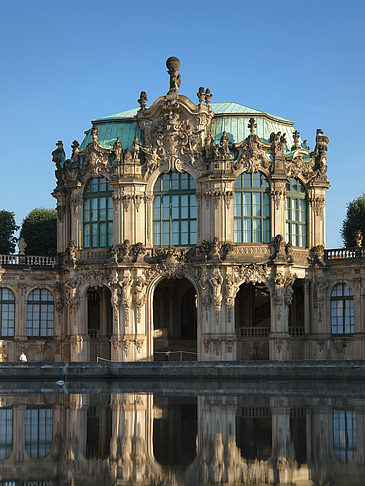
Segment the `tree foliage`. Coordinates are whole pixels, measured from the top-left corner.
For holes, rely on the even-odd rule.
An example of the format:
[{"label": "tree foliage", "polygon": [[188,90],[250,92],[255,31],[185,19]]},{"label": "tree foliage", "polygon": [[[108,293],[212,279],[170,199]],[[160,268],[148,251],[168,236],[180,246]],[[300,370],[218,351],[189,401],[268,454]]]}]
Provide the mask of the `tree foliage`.
[{"label": "tree foliage", "polygon": [[364,237],[365,237],[365,193],[361,196],[360,196],[347,204],[347,209],[346,216],[343,222],[341,233],[345,246],[349,248],[356,246],[355,237],[356,231],[361,230]]},{"label": "tree foliage", "polygon": [[36,208],[29,213],[23,221],[20,234],[20,237],[24,239],[27,245],[25,252],[29,255],[43,255],[41,256],[54,255],[57,253],[57,213],[55,209]]},{"label": "tree foliage", "polygon": [[14,253],[16,243],[18,239],[14,236],[14,232],[19,229],[15,221],[15,213],[4,210],[0,210],[0,254],[7,254]]}]

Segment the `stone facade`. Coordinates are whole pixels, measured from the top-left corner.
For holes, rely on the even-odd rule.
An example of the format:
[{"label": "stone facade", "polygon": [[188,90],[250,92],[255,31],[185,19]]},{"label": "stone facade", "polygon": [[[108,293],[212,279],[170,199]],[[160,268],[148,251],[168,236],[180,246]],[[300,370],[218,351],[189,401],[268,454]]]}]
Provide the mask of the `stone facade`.
[{"label": "stone facade", "polygon": [[[21,242],[19,255],[0,256],[0,287],[13,293],[15,314],[12,335],[2,333],[0,359],[14,361],[22,351],[32,360],[89,361],[99,357],[116,361],[153,360],[157,341],[161,350],[170,349],[172,330],[156,323],[156,306],[160,305],[160,316],[168,312],[173,322],[174,304],[185,313],[187,301],[192,311],[181,322],[176,337],[183,337],[184,330],[194,318],[194,329],[184,333],[194,340],[197,360],[364,358],[365,271],[363,265],[365,253],[361,245],[351,250],[325,250],[325,192],[329,187],[326,172],[328,138],[318,128],[315,149],[311,151],[290,122],[262,112],[218,115],[212,107],[210,89],[198,88],[198,105],[179,93],[181,80],[176,57],[167,61],[171,90],[147,108],[147,93],[142,92],[138,101],[141,108],[128,118],[118,118],[121,137],[131,125],[136,127],[130,147],[124,148],[120,137],[106,136],[105,127],[117,126],[107,118],[94,121],[83,144],[73,141],[71,159],[66,159],[61,140],[52,154],[56,169],[57,185],[53,193],[57,201],[58,225],[58,254],[53,258],[25,256]],[[156,244],[154,220],[157,183],[163,174],[188,174],[195,187],[196,211],[194,241],[187,244]],[[267,216],[241,216],[242,224],[267,224],[267,235],[256,241],[239,241],[235,233],[237,180],[244,175],[266,181]],[[305,221],[301,246],[287,238],[291,180],[302,188]],[[52,296],[54,313],[53,332],[29,331],[25,323],[38,318],[40,328],[42,319],[33,316],[47,305],[30,303],[29,296],[33,289],[46,289]],[[86,198],[93,196],[90,180],[108,182],[102,192],[110,196],[112,207],[98,209],[98,216],[110,210],[112,216],[107,226],[92,223],[92,210],[85,206]],[[351,327],[333,325],[333,300],[333,289],[343,283],[351,289]],[[213,125],[228,119],[239,120],[250,133],[242,140],[237,140],[225,131],[213,137]],[[183,286],[167,284],[164,291],[172,302],[167,312],[164,297],[157,305],[156,291],[166,279],[172,281],[184,279],[193,289],[194,299],[183,301]],[[266,137],[256,135],[259,127],[281,126],[284,132],[272,132]],[[93,225],[107,244],[84,244],[92,238]],[[254,201],[249,211],[256,211]],[[46,307],[51,314],[51,300]],[[88,230],[86,220],[91,217]]]}]

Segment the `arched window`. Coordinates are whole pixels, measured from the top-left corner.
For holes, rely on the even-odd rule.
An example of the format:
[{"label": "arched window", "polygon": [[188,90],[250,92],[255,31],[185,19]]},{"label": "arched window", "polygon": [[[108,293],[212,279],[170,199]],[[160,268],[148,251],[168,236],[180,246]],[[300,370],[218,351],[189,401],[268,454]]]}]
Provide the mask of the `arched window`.
[{"label": "arched window", "polygon": [[357,419],[355,411],[347,410],[333,410],[333,439],[334,455],[340,462],[345,463],[352,462],[356,454],[357,442]]},{"label": "arched window", "polygon": [[0,337],[10,337],[14,336],[15,309],[15,301],[13,293],[9,289],[5,288],[0,288]]},{"label": "arched window", "polygon": [[270,186],[265,176],[262,173],[258,172],[253,174],[245,173],[241,174],[235,181],[234,223],[234,241],[238,243],[270,243]]},{"label": "arched window", "polygon": [[51,452],[53,437],[53,413],[52,409],[29,409],[31,408],[25,410],[25,450],[32,458],[44,458]]},{"label": "arched window", "polygon": [[113,232],[113,208],[112,197],[113,189],[105,177],[90,179],[84,190],[83,217],[83,248],[99,248],[112,246]]},{"label": "arched window", "polygon": [[348,285],[342,283],[336,285],[332,290],[330,299],[331,303],[331,322],[332,334],[350,334],[354,333],[354,308],[353,293]]},{"label": "arched window", "polygon": [[54,300],[52,294],[46,289],[36,289],[29,293],[27,304],[26,331],[27,337],[48,337],[53,336],[54,324]]},{"label": "arched window", "polygon": [[306,191],[302,183],[297,179],[291,179],[286,186],[287,193],[286,208],[286,241],[297,247],[307,247],[307,214]]},{"label": "arched window", "polygon": [[197,238],[197,212],[195,190],[196,187],[193,179],[188,173],[171,173],[160,176],[156,183],[154,190],[153,221],[153,243],[157,246],[164,246],[195,245]]},{"label": "arched window", "polygon": [[0,411],[0,460],[7,458],[11,454],[12,446],[12,439],[13,417],[12,409],[1,408]]}]

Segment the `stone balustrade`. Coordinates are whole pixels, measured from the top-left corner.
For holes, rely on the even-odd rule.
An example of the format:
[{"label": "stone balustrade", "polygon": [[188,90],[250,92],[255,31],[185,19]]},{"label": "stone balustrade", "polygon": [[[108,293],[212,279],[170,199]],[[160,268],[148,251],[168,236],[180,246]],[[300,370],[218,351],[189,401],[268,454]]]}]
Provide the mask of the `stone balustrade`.
[{"label": "stone balustrade", "polygon": [[24,255],[13,254],[11,255],[0,255],[0,265],[10,265],[33,266],[41,266],[54,267],[56,264],[56,256],[46,256]]},{"label": "stone balustrade", "polygon": [[242,327],[237,330],[238,337],[268,337],[270,333],[270,327]]},{"label": "stone balustrade", "polygon": [[365,256],[365,248],[341,248],[339,249],[333,249],[325,250],[325,260],[328,261],[345,260],[359,258],[357,257],[364,258]]}]

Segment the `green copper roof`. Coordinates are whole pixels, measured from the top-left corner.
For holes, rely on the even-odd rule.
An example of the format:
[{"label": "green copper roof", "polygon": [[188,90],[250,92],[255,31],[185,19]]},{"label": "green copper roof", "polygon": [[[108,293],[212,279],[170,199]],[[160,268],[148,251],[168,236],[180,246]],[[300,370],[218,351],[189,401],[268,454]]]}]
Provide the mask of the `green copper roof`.
[{"label": "green copper roof", "polygon": [[[257,125],[256,133],[261,138],[268,140],[272,132],[280,132],[285,133],[288,143],[288,150],[293,144],[293,122],[278,116],[273,115],[233,102],[224,102],[220,103],[210,103],[215,115],[212,122],[211,131],[213,137],[218,143],[224,131],[226,131],[229,138],[235,143],[242,141],[251,133],[248,127],[248,122],[250,117],[254,117]],[[139,108],[135,108],[130,110],[104,117],[95,120],[99,130],[98,143],[105,148],[111,148],[119,135],[124,148],[131,148],[135,134],[141,139],[141,133],[135,118]],[[84,149],[91,140],[91,136],[90,131],[86,131],[86,136],[81,145],[81,150]]]}]

